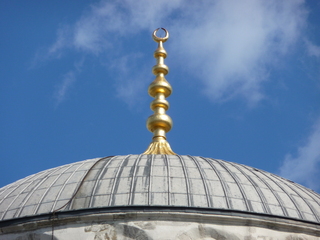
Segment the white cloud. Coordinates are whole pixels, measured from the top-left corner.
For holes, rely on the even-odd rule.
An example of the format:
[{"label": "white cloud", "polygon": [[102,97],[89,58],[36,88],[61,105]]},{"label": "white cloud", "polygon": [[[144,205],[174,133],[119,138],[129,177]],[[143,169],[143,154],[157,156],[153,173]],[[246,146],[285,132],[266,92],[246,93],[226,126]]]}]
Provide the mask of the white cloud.
[{"label": "white cloud", "polygon": [[72,29],[64,26],[58,30],[58,36],[57,40],[50,49],[57,50],[65,47],[69,43],[78,50],[93,53],[98,53],[111,47],[117,46],[118,43],[122,41],[121,38],[129,38],[143,30],[154,30],[155,26],[157,26],[174,10],[182,6],[182,0],[171,0],[155,1],[141,0],[137,1],[133,0],[126,0],[122,1],[114,1],[111,3],[108,1],[101,1],[97,4],[91,6],[90,10],[83,14],[75,24]]},{"label": "white cloud", "polygon": [[306,43],[307,49],[309,56],[320,57],[320,46],[318,46],[307,40],[305,41]]},{"label": "white cloud", "polygon": [[[121,60],[132,51],[124,46],[131,38],[147,31],[151,32],[157,27],[167,27],[175,38],[166,48],[180,53],[176,61],[177,67],[184,65],[180,70],[185,71],[185,64],[189,65],[188,70],[193,76],[195,80],[200,80],[205,86],[205,93],[211,100],[226,100],[236,97],[243,96],[249,103],[254,104],[264,97],[262,83],[268,80],[268,66],[277,64],[299,38],[306,19],[306,11],[302,0],[281,1],[275,0],[241,0],[190,1],[176,0],[155,1],[143,0],[120,0],[118,1],[102,1],[92,6],[68,31],[60,30],[56,43],[49,50],[53,52],[57,52],[67,46],[68,42],[78,51],[85,53],[99,54],[103,52],[114,53],[113,60]],[[124,78],[120,71],[118,79]],[[128,68],[133,71],[133,66],[129,64]],[[123,85],[120,89],[127,89]],[[120,95],[126,94],[125,90]]]},{"label": "white cloud", "polygon": [[298,182],[307,186],[317,191],[320,191],[320,178],[319,174],[320,170],[320,117],[314,126],[312,133],[309,136],[303,146],[299,147],[297,151],[297,155],[287,154],[283,163],[280,169],[280,175],[293,181]]},{"label": "white cloud", "polygon": [[[115,83],[116,93],[117,97],[121,98],[129,107],[133,107],[137,102],[139,102],[141,97],[144,98],[145,94],[139,94],[147,88],[147,84],[151,82],[150,79],[150,65],[149,67],[138,65],[139,59],[143,58],[143,54],[135,53],[115,59],[110,67],[114,69],[121,74],[121,78],[118,78],[116,84]],[[132,71],[132,69],[139,69],[139,71]]]},{"label": "white cloud", "polygon": [[64,101],[66,97],[68,92],[69,92],[71,87],[73,86],[76,81],[76,75],[80,73],[84,62],[84,58],[82,58],[82,59],[74,64],[74,69],[69,71],[65,74],[64,74],[62,82],[58,85],[54,94],[54,97],[56,101],[55,104],[57,106],[62,102]]},{"label": "white cloud", "polygon": [[[59,29],[57,33],[57,40],[48,50],[48,55],[59,57],[64,49],[68,48],[72,48],[82,53],[87,53],[96,55],[108,51],[109,59],[105,60],[103,64],[107,61],[106,65],[111,69],[116,69],[118,73],[115,78],[116,82],[115,84],[117,96],[125,101],[130,106],[136,103],[143,88],[146,84],[146,80],[150,80],[150,74],[147,74],[139,65],[139,73],[137,73],[137,60],[141,58],[141,54],[135,50],[131,51],[127,49],[123,52],[121,46],[124,41],[146,29],[155,29],[154,25],[159,26],[161,20],[167,16],[158,13],[172,9],[179,6],[180,0],[174,1],[171,0],[154,2],[145,0],[139,1],[128,0],[124,1],[118,1],[111,3],[102,0],[99,4],[92,5],[90,11],[86,12],[72,27],[68,26],[64,26]],[[76,71],[72,70],[65,75],[63,82],[55,93],[58,104],[63,101],[68,90],[75,81]],[[151,66],[147,66],[148,73]]]},{"label": "white cloud", "polygon": [[244,96],[249,102],[254,103],[263,98],[263,93],[261,84],[268,79],[268,66],[273,65],[286,54],[300,36],[301,28],[304,24],[305,18],[305,12],[301,1],[257,1],[245,0],[241,1],[227,0],[217,1],[209,7],[204,6],[196,12],[191,12],[192,19],[197,19],[197,20],[182,27],[180,23],[175,27],[175,31],[179,31],[179,37],[183,40],[179,43],[181,54],[188,59],[190,59],[190,70],[201,77],[206,86],[205,92],[212,100],[227,100],[235,96]]},{"label": "white cloud", "polygon": [[56,105],[57,106],[65,99],[67,92],[74,83],[76,80],[75,71],[71,70],[69,72],[64,75],[62,83],[59,85],[55,93]]},{"label": "white cloud", "polygon": [[63,26],[57,30],[57,39],[53,45],[49,47],[48,52],[48,56],[52,56],[59,57],[61,56],[61,51],[65,48],[69,46],[70,48],[70,40],[72,40],[72,32],[70,26]]},{"label": "white cloud", "polygon": [[[308,137],[305,143],[297,149],[297,153],[294,157],[292,154],[287,154],[280,169],[280,174],[284,177],[308,186],[316,191],[320,191],[320,174],[319,176],[320,168],[320,117],[313,126],[313,130]],[[305,40],[306,47],[308,55],[312,57],[320,58],[320,47],[314,44],[310,40]]]}]

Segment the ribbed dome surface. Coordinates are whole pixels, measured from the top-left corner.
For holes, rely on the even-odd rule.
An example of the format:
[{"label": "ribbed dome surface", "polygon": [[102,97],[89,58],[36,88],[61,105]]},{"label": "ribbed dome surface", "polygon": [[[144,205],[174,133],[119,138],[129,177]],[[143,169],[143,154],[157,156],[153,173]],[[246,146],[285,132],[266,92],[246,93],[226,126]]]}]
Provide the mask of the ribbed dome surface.
[{"label": "ribbed dome surface", "polygon": [[173,206],[199,208],[232,210],[286,217],[320,223],[320,195],[309,189],[270,173],[243,165],[226,161],[207,158],[181,155],[128,155],[86,160],[51,169],[32,175],[6,186],[0,189],[0,220],[5,220],[53,212],[61,207],[60,211],[119,206]]}]

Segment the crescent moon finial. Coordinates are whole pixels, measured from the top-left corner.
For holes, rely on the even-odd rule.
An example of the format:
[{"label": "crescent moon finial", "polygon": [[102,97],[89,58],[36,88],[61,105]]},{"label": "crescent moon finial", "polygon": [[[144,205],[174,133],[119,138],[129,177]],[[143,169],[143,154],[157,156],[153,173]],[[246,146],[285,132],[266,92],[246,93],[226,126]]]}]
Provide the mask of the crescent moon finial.
[{"label": "crescent moon finial", "polygon": [[[153,33],[152,36],[154,40],[155,41],[159,43],[160,42],[166,42],[168,40],[169,36],[169,32],[164,28],[157,28]],[[165,37],[161,38],[156,35],[156,33],[157,33],[159,29],[162,29],[165,33]]]}]

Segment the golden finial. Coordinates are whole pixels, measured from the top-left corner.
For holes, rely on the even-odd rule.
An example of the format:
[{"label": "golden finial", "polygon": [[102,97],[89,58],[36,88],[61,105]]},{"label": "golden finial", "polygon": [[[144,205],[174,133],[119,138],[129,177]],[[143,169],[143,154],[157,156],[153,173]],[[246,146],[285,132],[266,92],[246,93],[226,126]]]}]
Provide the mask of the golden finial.
[{"label": "golden finial", "polygon": [[152,69],[153,74],[156,75],[155,80],[149,85],[148,92],[150,96],[156,98],[151,102],[150,107],[154,112],[147,120],[147,129],[154,134],[151,142],[148,148],[143,154],[163,154],[176,155],[171,149],[169,144],[166,139],[166,133],[170,131],[173,124],[171,118],[165,113],[169,108],[169,103],[166,99],[166,97],[170,96],[172,92],[172,88],[165,78],[169,71],[168,66],[164,64],[164,59],[166,58],[167,54],[166,50],[163,47],[163,43],[167,41],[169,37],[169,34],[167,30],[163,28],[161,28],[165,33],[165,37],[161,38],[156,35],[160,27],[153,32],[152,36],[154,41],[158,42],[158,47],[153,54],[157,61],[157,63]]}]

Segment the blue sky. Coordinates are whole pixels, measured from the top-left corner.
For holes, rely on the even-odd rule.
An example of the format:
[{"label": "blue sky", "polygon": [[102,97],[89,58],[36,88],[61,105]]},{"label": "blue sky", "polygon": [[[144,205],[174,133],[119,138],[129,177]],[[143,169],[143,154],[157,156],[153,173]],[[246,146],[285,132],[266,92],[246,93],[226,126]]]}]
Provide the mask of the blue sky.
[{"label": "blue sky", "polygon": [[168,134],[168,140],[173,150],[178,154],[211,157],[244,164],[278,174],[320,192],[320,1],[240,0],[190,1],[174,0],[152,1],[143,0],[101,1],[12,1],[6,0],[0,2],[1,94],[1,148],[0,187],[39,171],[76,161],[112,155],[139,154],[145,151],[151,140],[152,135],[145,127],[146,118],[153,113],[148,107],[152,99],[147,93],[147,87],[154,78],[150,70],[155,63],[153,56],[156,44],[151,38],[152,31],[159,27],[167,28],[171,37],[164,45],[168,53],[166,63],[170,69],[167,79],[173,87],[173,93],[168,99],[171,105],[168,113],[174,121],[173,129]]}]

